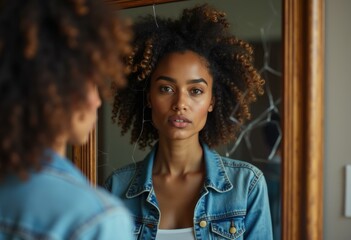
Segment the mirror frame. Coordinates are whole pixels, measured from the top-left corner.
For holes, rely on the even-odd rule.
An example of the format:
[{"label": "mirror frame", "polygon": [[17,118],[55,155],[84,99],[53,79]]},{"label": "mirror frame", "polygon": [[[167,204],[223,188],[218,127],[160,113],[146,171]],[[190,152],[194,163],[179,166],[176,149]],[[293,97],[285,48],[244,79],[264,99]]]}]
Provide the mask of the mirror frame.
[{"label": "mirror frame", "polygon": [[122,9],[136,7],[144,6],[149,5],[166,3],[173,2],[185,1],[183,0],[103,0],[107,3],[117,7],[117,8]]},{"label": "mirror frame", "polygon": [[[323,145],[324,141],[323,118],[324,111],[323,107],[324,95],[324,0],[284,0],[283,5],[283,101],[283,143],[282,148],[283,152],[282,159],[284,159],[282,166],[282,240],[314,239],[323,240]],[[83,146],[72,146],[72,160],[82,171],[94,185],[96,185],[97,173],[96,129],[94,129],[89,137],[88,143]],[[127,8],[178,1],[180,0],[105,0],[108,4],[112,4],[118,8]]]}]

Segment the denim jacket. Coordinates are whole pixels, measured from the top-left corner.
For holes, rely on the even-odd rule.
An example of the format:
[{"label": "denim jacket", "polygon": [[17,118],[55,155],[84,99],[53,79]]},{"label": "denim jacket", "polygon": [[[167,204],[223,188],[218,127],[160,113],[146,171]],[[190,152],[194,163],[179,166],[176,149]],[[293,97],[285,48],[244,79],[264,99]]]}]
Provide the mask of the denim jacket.
[{"label": "denim jacket", "polygon": [[[266,183],[262,172],[251,164],[244,162],[222,157],[203,143],[203,148],[206,172],[204,184],[194,211],[193,224],[194,235],[196,240],[227,239],[237,239],[268,240],[272,239],[272,231],[270,211]],[[115,195],[121,198],[127,207],[131,211],[134,222],[134,229],[135,239],[144,240],[152,240],[156,238],[157,231],[160,219],[160,212],[156,196],[153,188],[152,175],[153,163],[157,149],[157,145],[143,161],[132,164],[117,170],[112,173],[105,183],[105,187]]]},{"label": "denim jacket", "polygon": [[124,207],[122,202],[116,199],[103,189],[96,189],[92,188],[86,179],[76,167],[68,160],[50,151],[51,161],[45,164],[39,172],[32,172],[29,179],[25,181],[20,181],[16,176],[10,176],[5,178],[0,181],[0,239],[13,239],[38,240],[43,239],[47,240],[90,239],[108,240],[115,239],[120,239],[127,240],[132,239],[132,222],[130,218],[128,210]]}]

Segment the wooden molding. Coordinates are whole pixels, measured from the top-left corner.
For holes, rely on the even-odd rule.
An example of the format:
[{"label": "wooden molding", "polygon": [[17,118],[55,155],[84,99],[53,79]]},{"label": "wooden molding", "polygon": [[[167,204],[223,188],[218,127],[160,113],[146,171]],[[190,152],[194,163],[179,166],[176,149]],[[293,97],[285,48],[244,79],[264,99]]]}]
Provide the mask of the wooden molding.
[{"label": "wooden molding", "polygon": [[114,6],[116,6],[121,9],[128,8],[138,7],[143,6],[155,4],[159,4],[173,2],[178,2],[181,0],[105,0],[105,2]]},{"label": "wooden molding", "polygon": [[283,197],[282,210],[282,240],[302,239],[323,240],[323,234],[322,228],[323,224],[323,113],[323,80],[324,58],[324,0],[285,0],[284,5],[284,66],[283,141],[283,156],[282,193]]},{"label": "wooden molding", "polygon": [[83,172],[93,185],[96,185],[97,179],[97,162],[96,155],[97,157],[96,150],[96,130],[95,127],[89,135],[88,141],[85,145],[81,146],[72,146],[72,160],[75,165]]}]

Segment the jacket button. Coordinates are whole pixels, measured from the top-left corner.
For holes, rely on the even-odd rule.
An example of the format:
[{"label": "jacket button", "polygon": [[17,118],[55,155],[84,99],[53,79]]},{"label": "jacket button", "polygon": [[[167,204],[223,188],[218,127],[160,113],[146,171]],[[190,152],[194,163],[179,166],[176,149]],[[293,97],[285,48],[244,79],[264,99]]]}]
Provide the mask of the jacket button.
[{"label": "jacket button", "polygon": [[201,221],[200,221],[199,225],[201,225],[199,226],[203,228],[207,226],[207,222],[203,220]]},{"label": "jacket button", "polygon": [[235,234],[237,231],[237,229],[233,226],[229,228],[231,229],[229,230],[231,234]]},{"label": "jacket button", "polygon": [[152,224],[147,224],[145,225],[149,228],[154,228],[154,225]]}]

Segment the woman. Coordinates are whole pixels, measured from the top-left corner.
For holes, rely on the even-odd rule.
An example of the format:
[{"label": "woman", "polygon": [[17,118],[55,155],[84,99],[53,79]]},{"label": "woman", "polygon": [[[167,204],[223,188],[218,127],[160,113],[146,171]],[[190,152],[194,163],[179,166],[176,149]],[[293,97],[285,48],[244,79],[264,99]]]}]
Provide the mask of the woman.
[{"label": "woman", "polygon": [[[124,134],[132,127],[132,142],[138,143],[141,148],[152,146],[153,142],[157,141],[152,150],[144,160],[124,167],[113,172],[106,182],[106,188],[121,199],[132,212],[137,239],[272,239],[272,232],[266,184],[261,171],[247,163],[222,157],[210,148],[234,139],[240,123],[250,117],[249,105],[258,95],[263,93],[263,82],[252,63],[252,50],[248,44],[236,38],[229,33],[225,14],[207,5],[185,9],[178,20],[157,19],[158,28],[151,16],[142,19],[135,24],[135,49],[127,61],[131,69],[128,89],[116,94],[113,113]],[[232,121],[233,113],[236,121]]]},{"label": "woman", "polygon": [[127,53],[129,33],[123,30],[124,24],[99,1],[95,0],[7,0],[1,2],[0,20],[0,177],[0,239],[132,239],[132,227],[128,212],[120,201],[109,195],[105,190],[92,188],[85,177],[81,173],[65,156],[67,143],[74,144],[82,144],[87,141],[89,134],[96,122],[97,110],[101,103],[99,92],[108,92],[107,77],[116,85],[123,84],[121,58]]}]

